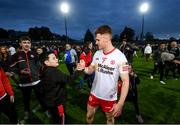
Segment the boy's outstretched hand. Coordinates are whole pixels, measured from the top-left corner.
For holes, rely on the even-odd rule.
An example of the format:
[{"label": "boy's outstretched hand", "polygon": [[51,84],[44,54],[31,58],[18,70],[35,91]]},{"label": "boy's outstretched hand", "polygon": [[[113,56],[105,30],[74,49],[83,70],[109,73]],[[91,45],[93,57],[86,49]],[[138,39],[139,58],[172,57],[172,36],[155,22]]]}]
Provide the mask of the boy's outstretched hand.
[{"label": "boy's outstretched hand", "polygon": [[84,70],[85,66],[85,61],[84,60],[80,60],[79,64],[78,62],[77,65],[76,70],[79,71],[80,71]]}]

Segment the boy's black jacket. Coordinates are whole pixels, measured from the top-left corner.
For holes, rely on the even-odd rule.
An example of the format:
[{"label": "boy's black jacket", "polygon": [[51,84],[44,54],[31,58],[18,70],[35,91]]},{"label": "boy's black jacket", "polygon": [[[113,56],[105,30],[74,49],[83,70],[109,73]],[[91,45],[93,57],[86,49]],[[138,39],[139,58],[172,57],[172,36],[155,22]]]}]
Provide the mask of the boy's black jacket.
[{"label": "boy's black jacket", "polygon": [[[21,51],[19,51],[12,56],[12,63],[10,67],[10,70],[14,72],[19,75],[19,78],[20,84],[25,84],[34,82],[39,80],[40,79],[39,77],[39,73],[40,63],[36,53],[32,51],[28,51],[26,54],[25,52],[20,50]],[[29,66],[31,73],[29,74],[21,74],[21,72],[20,71],[24,69],[28,68],[28,66]]]},{"label": "boy's black jacket", "polygon": [[45,98],[45,102],[48,108],[49,107],[54,107],[59,105],[65,103],[66,98],[67,94],[66,89],[66,83],[72,82],[77,76],[77,74],[72,77],[63,73],[60,71],[55,67],[47,67],[43,70],[41,78],[44,90]]}]

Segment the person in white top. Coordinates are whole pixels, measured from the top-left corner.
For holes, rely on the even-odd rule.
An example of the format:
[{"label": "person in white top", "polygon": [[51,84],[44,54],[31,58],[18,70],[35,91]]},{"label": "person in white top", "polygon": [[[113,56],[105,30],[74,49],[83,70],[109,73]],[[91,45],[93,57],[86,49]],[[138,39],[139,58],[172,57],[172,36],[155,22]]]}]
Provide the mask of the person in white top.
[{"label": "person in white top", "polygon": [[147,43],[147,47],[146,45],[144,52],[146,59],[147,63],[152,53],[152,49],[149,43],[148,45]]},{"label": "person in white top", "polygon": [[14,55],[16,52],[16,50],[11,44],[9,48],[10,55]]},{"label": "person in white top", "polygon": [[[96,44],[98,45],[99,49],[95,54],[93,57],[93,61],[89,67],[85,67],[85,63],[82,59],[77,65],[77,70],[83,70],[87,74],[91,74],[95,71],[95,77],[93,82],[92,87],[87,106],[87,115],[86,117],[87,123],[91,124],[94,120],[94,116],[99,106],[100,106],[105,113],[106,115],[107,120],[107,124],[114,124],[115,121],[114,118],[120,115],[128,92],[129,86],[129,82],[128,67],[127,60],[124,54],[113,46],[111,41],[112,37],[112,32],[111,28],[107,25],[103,25],[98,28],[97,29],[95,33],[96,35]],[[117,102],[117,89],[118,85],[117,85],[119,77],[119,75],[123,83],[122,88],[121,95],[119,100]]]}]

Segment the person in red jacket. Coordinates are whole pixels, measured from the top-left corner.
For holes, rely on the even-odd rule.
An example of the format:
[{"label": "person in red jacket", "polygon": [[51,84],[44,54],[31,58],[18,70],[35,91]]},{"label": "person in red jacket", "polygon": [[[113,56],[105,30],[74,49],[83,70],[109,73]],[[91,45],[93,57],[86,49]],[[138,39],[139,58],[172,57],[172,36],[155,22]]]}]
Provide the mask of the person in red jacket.
[{"label": "person in red jacket", "polygon": [[14,93],[10,83],[5,73],[2,68],[1,66],[0,69],[0,112],[4,113],[9,119],[10,121],[10,123],[15,124],[17,124],[17,115],[14,102]]},{"label": "person in red jacket", "polygon": [[[81,53],[79,58],[81,59],[79,60],[84,60],[85,64],[86,68],[87,67],[91,64],[93,56],[92,48],[93,46],[91,41],[87,41],[85,45],[82,53]],[[80,82],[77,87],[81,88],[85,80],[85,82],[87,82],[88,87],[91,88],[94,78],[94,73],[90,75],[88,74],[84,74],[82,81],[81,79]]]}]

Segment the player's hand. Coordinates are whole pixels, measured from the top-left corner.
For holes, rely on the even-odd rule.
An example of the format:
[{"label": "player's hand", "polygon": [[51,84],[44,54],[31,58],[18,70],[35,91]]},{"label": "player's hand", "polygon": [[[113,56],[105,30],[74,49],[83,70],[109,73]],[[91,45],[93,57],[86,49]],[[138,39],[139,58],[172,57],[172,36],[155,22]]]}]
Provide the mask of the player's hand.
[{"label": "player's hand", "polygon": [[121,116],[123,105],[119,104],[115,104],[113,107],[113,115],[114,117],[118,117],[120,114]]}]

